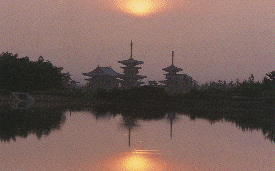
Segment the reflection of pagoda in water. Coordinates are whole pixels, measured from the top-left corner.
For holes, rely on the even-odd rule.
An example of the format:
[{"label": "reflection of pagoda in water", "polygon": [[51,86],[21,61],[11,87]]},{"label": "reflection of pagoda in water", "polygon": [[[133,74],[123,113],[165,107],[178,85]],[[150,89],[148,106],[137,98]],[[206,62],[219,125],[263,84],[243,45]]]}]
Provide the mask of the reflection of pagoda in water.
[{"label": "reflection of pagoda in water", "polygon": [[134,60],[133,57],[132,52],[133,44],[131,40],[131,55],[129,59],[127,60],[119,61],[117,62],[126,66],[122,67],[120,67],[124,70],[123,73],[125,73],[118,76],[122,81],[121,87],[126,88],[130,88],[138,86],[139,86],[144,83],[140,81],[141,79],[146,78],[146,76],[138,75],[139,71],[138,70],[142,68],[136,66],[145,63],[142,61]]},{"label": "reflection of pagoda in water", "polygon": [[134,118],[130,116],[127,116],[127,115],[123,117],[123,121],[122,126],[128,129],[128,142],[130,148],[131,145],[131,131],[133,128],[138,126],[137,124],[137,120]]},{"label": "reflection of pagoda in water", "polygon": [[168,113],[167,118],[170,122],[170,137],[172,140],[173,132],[173,124],[174,122],[177,118],[175,113],[174,112],[172,113]]},{"label": "reflection of pagoda in water", "polygon": [[179,68],[174,65],[174,51],[172,51],[172,62],[171,66],[161,69],[167,72],[167,73],[163,75],[166,75],[166,80],[160,81],[161,83],[165,84],[165,87],[168,93],[172,94],[177,93],[184,93],[190,90],[191,87],[193,83],[192,78],[186,74],[177,74],[184,69]]}]

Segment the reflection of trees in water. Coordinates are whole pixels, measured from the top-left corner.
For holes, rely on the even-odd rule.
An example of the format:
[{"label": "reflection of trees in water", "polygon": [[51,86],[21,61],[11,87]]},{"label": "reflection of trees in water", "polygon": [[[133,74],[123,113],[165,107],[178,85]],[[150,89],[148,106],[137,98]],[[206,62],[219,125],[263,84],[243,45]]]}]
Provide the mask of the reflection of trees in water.
[{"label": "reflection of trees in water", "polygon": [[263,133],[266,138],[274,142],[275,142],[275,119],[274,112],[271,112],[267,110],[263,111],[258,111],[252,112],[251,111],[250,116],[248,116],[244,114],[242,115],[239,113],[240,116],[232,118],[227,118],[226,120],[236,123],[236,125],[240,128],[245,131],[248,130],[262,130]]},{"label": "reflection of trees in water", "polygon": [[275,142],[275,118],[274,105],[266,102],[265,100],[257,100],[237,100],[231,101],[229,100],[211,101],[204,102],[194,101],[194,106],[191,108],[185,108],[185,112],[190,118],[194,120],[197,118],[207,119],[212,123],[219,121],[226,121],[234,123],[241,129],[244,131],[251,130],[262,130],[262,131],[266,138],[274,142]]},{"label": "reflection of trees in water", "polygon": [[168,110],[167,108],[162,107],[159,105],[155,103],[113,103],[111,104],[107,104],[97,105],[92,107],[92,111],[93,115],[97,118],[102,118],[106,117],[119,115],[119,114],[123,116],[123,118],[127,118],[129,117],[133,119],[151,120],[154,119],[160,119],[164,118]]},{"label": "reflection of trees in water", "polygon": [[132,117],[128,115],[124,115],[121,124],[120,122],[121,127],[125,128],[129,130],[133,130],[132,129],[139,126],[138,124],[138,120],[137,119]]},{"label": "reflection of trees in water", "polygon": [[34,134],[40,139],[44,135],[48,135],[54,130],[59,129],[66,119],[64,113],[65,110],[56,107],[32,108],[25,110],[15,110],[10,107],[6,106],[2,106],[0,110],[1,115],[0,116],[0,137],[1,141],[8,141],[12,140],[16,141],[16,137],[22,137],[27,138],[29,134]]},{"label": "reflection of trees in water", "polygon": [[127,121],[127,118],[130,118],[136,122],[140,119],[145,120],[161,119],[167,117],[169,118],[171,126],[171,132],[173,121],[177,118],[173,118],[173,113],[182,113],[190,117],[190,119],[194,120],[198,118],[207,119],[211,124],[220,121],[226,121],[235,123],[238,127],[244,131],[249,130],[262,130],[262,131],[266,138],[274,142],[275,142],[275,113],[273,107],[273,103],[267,103],[263,100],[248,100],[238,99],[234,100],[218,99],[206,101],[198,100],[185,100],[187,101],[181,99],[180,102],[175,101],[171,102],[167,102],[167,104],[163,105],[156,103],[149,103],[143,102],[134,103],[130,101],[129,103],[110,103],[107,105],[96,106],[93,108],[94,115],[103,117],[107,114],[114,116],[120,113],[123,117],[123,122],[126,129],[131,128],[129,124],[132,122]]},{"label": "reflection of trees in water", "polygon": [[157,103],[134,103],[128,102],[130,103],[118,103],[106,104],[94,106],[92,112],[93,114],[97,119],[102,118],[107,118],[110,116],[122,115],[122,120],[120,124],[121,127],[127,129],[128,131],[128,137],[129,147],[131,144],[131,130],[139,126],[138,124],[138,120],[154,120],[161,119],[165,118],[167,110],[166,108],[162,107]]},{"label": "reflection of trees in water", "polygon": [[104,106],[106,105],[98,105],[94,106],[90,109],[88,109],[92,112],[91,113],[95,118],[96,119],[101,119],[108,118],[116,116],[116,115],[112,109],[113,108],[108,107],[108,105]]}]

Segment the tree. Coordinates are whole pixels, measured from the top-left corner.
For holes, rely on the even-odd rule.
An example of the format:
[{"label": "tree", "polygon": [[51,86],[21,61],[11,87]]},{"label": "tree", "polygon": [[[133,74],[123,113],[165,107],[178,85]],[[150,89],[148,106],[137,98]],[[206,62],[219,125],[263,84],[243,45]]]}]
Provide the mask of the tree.
[{"label": "tree", "polygon": [[273,71],[269,73],[266,73],[266,76],[270,77],[268,78],[270,81],[275,82],[275,71]]},{"label": "tree", "polygon": [[28,57],[18,58],[17,54],[13,55],[12,53],[5,52],[0,55],[0,89],[5,89],[11,91],[21,91],[26,92],[38,90],[59,89],[63,89],[67,86],[70,79],[70,73],[62,73],[63,68],[54,66],[50,61],[45,61],[41,55],[37,61],[30,61]]},{"label": "tree", "polygon": [[251,74],[251,75],[248,79],[249,84],[250,83],[254,83],[255,82],[255,78],[253,74]]},{"label": "tree", "polygon": [[266,73],[266,76],[268,77],[264,77],[263,82],[263,86],[264,84],[265,89],[270,90],[270,89],[275,90],[275,71],[271,71],[270,73]]}]

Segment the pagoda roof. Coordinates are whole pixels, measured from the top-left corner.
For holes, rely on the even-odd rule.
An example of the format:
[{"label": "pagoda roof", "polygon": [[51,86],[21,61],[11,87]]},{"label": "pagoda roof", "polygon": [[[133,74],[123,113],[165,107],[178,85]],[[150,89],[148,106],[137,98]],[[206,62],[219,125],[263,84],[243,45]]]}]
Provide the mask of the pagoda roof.
[{"label": "pagoda roof", "polygon": [[139,61],[134,59],[131,57],[129,59],[121,61],[118,61],[118,63],[121,63],[125,65],[129,64],[133,64],[137,65],[145,63],[143,61]]},{"label": "pagoda roof", "polygon": [[83,73],[84,76],[92,76],[90,77],[95,76],[108,76],[106,75],[110,76],[114,76],[115,77],[120,75],[120,74],[116,72],[110,67],[100,67],[98,66],[97,68],[92,71],[88,73]]},{"label": "pagoda roof", "polygon": [[140,79],[147,78],[147,76],[139,75],[132,75],[128,76],[130,75],[120,74],[118,77],[123,79],[124,78],[136,79]]},{"label": "pagoda roof", "polygon": [[[119,67],[123,69],[127,69],[131,67],[124,66],[124,67]],[[141,69],[141,67],[137,67],[135,66],[135,67],[133,67],[133,68],[136,68],[136,69]],[[131,68],[132,68],[132,67]]]},{"label": "pagoda roof", "polygon": [[167,72],[172,72],[170,71],[178,72],[184,70],[182,69],[177,67],[172,64],[171,66],[161,69]]}]

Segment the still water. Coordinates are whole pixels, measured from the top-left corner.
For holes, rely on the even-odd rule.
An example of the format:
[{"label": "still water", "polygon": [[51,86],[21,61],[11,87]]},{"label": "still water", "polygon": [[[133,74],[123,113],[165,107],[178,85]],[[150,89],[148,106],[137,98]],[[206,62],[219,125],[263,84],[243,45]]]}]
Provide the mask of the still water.
[{"label": "still water", "polygon": [[1,140],[0,147],[1,151],[0,164],[0,170],[23,171],[109,171],[222,171],[246,171],[251,170],[260,171],[271,171],[275,169],[275,144],[270,140],[265,138],[261,130],[244,131],[238,128],[234,123],[223,121],[213,122],[203,119],[199,119],[191,120],[187,115],[176,113],[167,113],[164,118],[154,119],[135,119],[118,114],[116,115],[106,114],[99,116],[90,110],[71,111],[67,110],[49,114],[45,111],[38,114],[33,109],[32,112],[36,115],[25,114],[26,110],[11,110],[7,113],[1,113],[1,125],[0,129],[1,133]]}]

